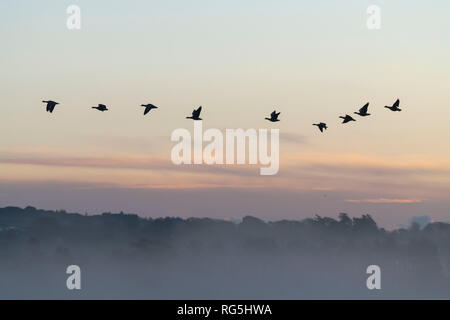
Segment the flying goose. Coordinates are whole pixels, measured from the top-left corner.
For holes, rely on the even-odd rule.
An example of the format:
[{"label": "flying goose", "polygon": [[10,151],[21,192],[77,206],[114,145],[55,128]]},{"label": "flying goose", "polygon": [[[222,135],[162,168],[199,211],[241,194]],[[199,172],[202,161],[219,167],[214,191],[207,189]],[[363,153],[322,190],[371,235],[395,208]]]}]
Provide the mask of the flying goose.
[{"label": "flying goose", "polygon": [[398,112],[402,111],[399,107],[400,101],[398,98],[395,103],[391,106],[386,106],[384,107],[390,109],[390,110],[395,112],[398,111]]},{"label": "flying goose", "polygon": [[46,111],[52,113],[54,110],[55,106],[59,104],[60,103],[55,102],[51,100],[47,100],[49,101],[42,101],[42,102],[47,104],[46,107]]},{"label": "flying goose", "polygon": [[272,117],[268,118],[266,117],[265,119],[272,122],[276,122],[281,121],[278,118],[278,117],[280,114],[280,112],[278,112],[278,113],[274,110],[271,114],[270,116]]},{"label": "flying goose", "polygon": [[145,107],[144,114],[145,115],[149,113],[152,109],[155,109],[159,107],[153,105],[153,104],[143,104],[140,106]]},{"label": "flying goose", "polygon": [[313,125],[318,127],[321,132],[322,132],[327,129],[328,129],[327,125],[328,124],[321,122],[317,124],[313,124]]},{"label": "flying goose", "polygon": [[103,104],[99,104],[97,107],[93,107],[91,108],[96,109],[103,112],[106,111],[110,110]]},{"label": "flying goose", "polygon": [[186,117],[186,119],[201,120],[203,119],[199,117],[202,110],[202,106],[201,105],[198,109],[194,109],[192,113],[192,116],[188,117]]},{"label": "flying goose", "polygon": [[359,112],[355,112],[353,113],[357,114],[362,117],[370,116],[370,113],[368,113],[368,109],[369,103],[365,104],[360,110],[359,108]]},{"label": "flying goose", "polygon": [[348,115],[344,116],[346,117],[340,116],[339,118],[343,119],[343,123],[342,121],[343,124],[347,123],[351,121],[357,121],[350,116]]}]

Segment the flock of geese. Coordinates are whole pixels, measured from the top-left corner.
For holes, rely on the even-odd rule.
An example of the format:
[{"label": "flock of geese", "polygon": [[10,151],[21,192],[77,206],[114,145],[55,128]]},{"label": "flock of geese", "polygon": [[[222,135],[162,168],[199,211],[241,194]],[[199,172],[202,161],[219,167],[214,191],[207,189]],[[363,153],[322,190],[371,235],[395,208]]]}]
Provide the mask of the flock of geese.
[{"label": "flock of geese", "polygon": [[[200,108],[194,109],[191,116],[185,117],[188,119],[197,120],[201,120],[200,115],[202,110],[202,106],[198,107]],[[368,111],[369,103],[366,103],[359,111],[354,113],[362,117],[370,116],[371,115]],[[46,103],[46,111],[52,113],[56,106],[60,103],[50,100],[41,102]],[[281,112],[276,112],[276,109],[270,114],[270,118],[266,117],[265,120],[272,122],[279,122],[280,120],[278,118]],[[392,106],[386,106],[384,107],[394,112],[403,111],[399,108],[400,102],[398,98]],[[151,110],[159,108],[152,104],[143,104],[140,106],[145,107],[144,115],[147,115]],[[357,121],[351,116],[347,114],[344,116],[340,116],[339,118],[343,119],[343,124],[354,121]],[[317,126],[320,131],[323,132],[328,128],[326,123],[321,122],[313,124],[313,126]],[[106,105],[100,104],[97,106],[92,108],[102,112],[108,111],[109,110]]]},{"label": "flock of geese", "polygon": [[[362,117],[366,117],[371,115],[368,111],[369,103],[366,103],[363,107],[358,110],[360,111],[354,112],[354,113]],[[386,106],[384,107],[394,112],[398,112],[403,111],[399,108],[400,102],[398,98],[392,106]],[[343,124],[354,121],[356,121],[353,117],[347,114],[344,116],[340,116],[339,118],[343,119]],[[320,122],[321,123],[313,124],[313,125],[318,127],[321,132],[322,132],[328,128],[326,123]],[[271,114],[276,116],[278,115],[276,114]]]}]

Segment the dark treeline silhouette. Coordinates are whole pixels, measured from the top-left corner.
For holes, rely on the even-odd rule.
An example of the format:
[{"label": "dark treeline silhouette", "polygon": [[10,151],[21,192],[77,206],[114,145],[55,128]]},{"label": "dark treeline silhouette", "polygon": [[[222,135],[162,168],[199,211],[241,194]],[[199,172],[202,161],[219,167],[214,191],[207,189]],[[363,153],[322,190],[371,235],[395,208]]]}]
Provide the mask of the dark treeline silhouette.
[{"label": "dark treeline silhouette", "polygon": [[[342,212],[337,219],[317,216],[299,221],[283,220],[268,223],[249,215],[238,222],[201,218],[142,218],[133,214],[117,214],[85,215],[56,211],[38,210],[32,207],[25,208],[7,207],[0,210],[0,298],[146,298],[161,299],[170,298],[193,299],[198,298],[263,299],[336,298],[450,298],[450,224],[435,222],[422,228],[414,222],[410,227],[389,231],[379,227],[369,214],[352,218]],[[77,292],[65,289],[66,267],[73,264],[79,265],[82,271],[82,290]],[[366,268],[372,264],[379,265],[382,271],[381,290],[368,290],[366,286]]]}]

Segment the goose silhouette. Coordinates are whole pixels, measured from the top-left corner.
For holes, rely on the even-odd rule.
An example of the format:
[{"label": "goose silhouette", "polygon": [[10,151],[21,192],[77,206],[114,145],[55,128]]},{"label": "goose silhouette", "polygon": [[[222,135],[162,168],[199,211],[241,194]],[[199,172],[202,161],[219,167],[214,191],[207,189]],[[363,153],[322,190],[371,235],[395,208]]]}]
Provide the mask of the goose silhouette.
[{"label": "goose silhouette", "polygon": [[143,104],[140,106],[145,107],[144,114],[145,115],[149,113],[152,109],[154,109],[158,108],[158,107],[152,104],[147,104],[145,105]]},{"label": "goose silhouette", "polygon": [[202,110],[202,106],[201,105],[198,109],[194,109],[192,113],[192,116],[188,117],[186,117],[186,119],[201,120],[203,119],[199,117]]},{"label": "goose silhouette", "polygon": [[398,98],[395,103],[391,106],[385,106],[385,108],[387,108],[391,110],[392,111],[397,112],[397,111],[399,112],[403,110],[399,108],[400,101]]},{"label": "goose silhouette", "polygon": [[270,116],[272,117],[268,118],[266,117],[265,119],[272,122],[276,122],[281,121],[278,118],[278,117],[280,114],[280,112],[278,112],[278,113],[274,110],[271,114]]},{"label": "goose silhouette", "polygon": [[328,129],[327,124],[322,122],[321,122],[317,124],[313,124],[313,125],[318,127],[321,132],[324,132],[324,130]]},{"label": "goose silhouette", "polygon": [[54,110],[56,105],[60,104],[56,102],[51,100],[47,100],[49,101],[43,101],[41,102],[46,103],[46,111],[52,113]]},{"label": "goose silhouette", "polygon": [[368,113],[368,109],[369,103],[365,104],[360,110],[359,108],[359,112],[355,112],[353,113],[357,114],[362,117],[370,116],[370,113]]},{"label": "goose silhouette", "polygon": [[103,104],[99,104],[97,107],[93,107],[91,108],[96,109],[102,112],[110,110]]},{"label": "goose silhouette", "polygon": [[346,117],[340,116],[339,118],[343,119],[343,123],[342,121],[343,124],[353,121],[357,121],[355,119],[348,115],[344,116]]}]

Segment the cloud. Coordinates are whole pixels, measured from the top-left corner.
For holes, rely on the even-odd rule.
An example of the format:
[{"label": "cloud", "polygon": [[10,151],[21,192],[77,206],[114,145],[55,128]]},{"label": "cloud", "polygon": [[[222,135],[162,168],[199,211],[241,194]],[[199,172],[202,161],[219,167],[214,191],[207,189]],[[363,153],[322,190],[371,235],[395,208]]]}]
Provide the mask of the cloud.
[{"label": "cloud", "polygon": [[450,164],[448,160],[429,157],[408,156],[396,157],[369,155],[333,153],[285,153],[280,156],[280,172],[274,176],[259,176],[260,165],[173,165],[169,157],[140,157],[136,156],[114,157],[80,157],[37,152],[24,154],[3,152],[0,151],[0,166],[4,167],[6,174],[2,177],[6,181],[60,180],[82,182],[109,183],[131,188],[143,188],[184,189],[207,187],[215,188],[222,187],[255,189],[259,188],[293,190],[361,192],[368,195],[389,194],[392,199],[373,199],[343,198],[355,203],[418,203],[417,199],[431,199],[447,197],[450,178]]},{"label": "cloud", "polygon": [[392,172],[399,171],[421,172],[426,171],[430,172],[434,171],[450,173],[450,159],[412,155],[394,156],[362,155],[364,154],[332,153],[323,153],[305,152],[303,153],[287,154],[283,155],[283,163],[288,166],[298,166],[299,162],[303,166],[346,168],[353,170],[363,169],[364,170],[374,170],[372,171],[380,170]]},{"label": "cloud", "polygon": [[421,199],[396,199],[382,198],[379,198],[375,199],[364,199],[352,200],[350,199],[345,201],[349,203],[364,203],[383,204],[406,204],[421,203],[424,201]]},{"label": "cloud", "polygon": [[49,166],[60,167],[84,167],[99,168],[136,169],[163,169],[171,165],[170,161],[160,158],[118,158],[120,157],[112,158],[91,158],[59,157],[20,157],[16,158],[10,158],[0,159],[0,163],[6,164],[27,165]]},{"label": "cloud", "polygon": [[307,144],[307,140],[306,136],[294,133],[285,132],[281,132],[280,135],[280,140],[288,143],[297,144],[295,145],[302,144]]},{"label": "cloud", "polygon": [[327,187],[311,187],[311,190],[316,191],[331,191],[335,189],[328,187]]},{"label": "cloud", "polygon": [[259,168],[264,166],[259,164],[253,165],[177,165],[173,164],[169,158],[155,157],[130,157],[126,158],[116,157],[93,158],[57,157],[30,157],[0,158],[0,164],[9,165],[17,165],[40,166],[52,168],[83,168],[87,169],[92,168],[96,169],[125,170],[139,170],[159,172],[163,171],[193,175],[195,174],[200,175],[232,176],[241,177],[260,177],[259,172]]}]

